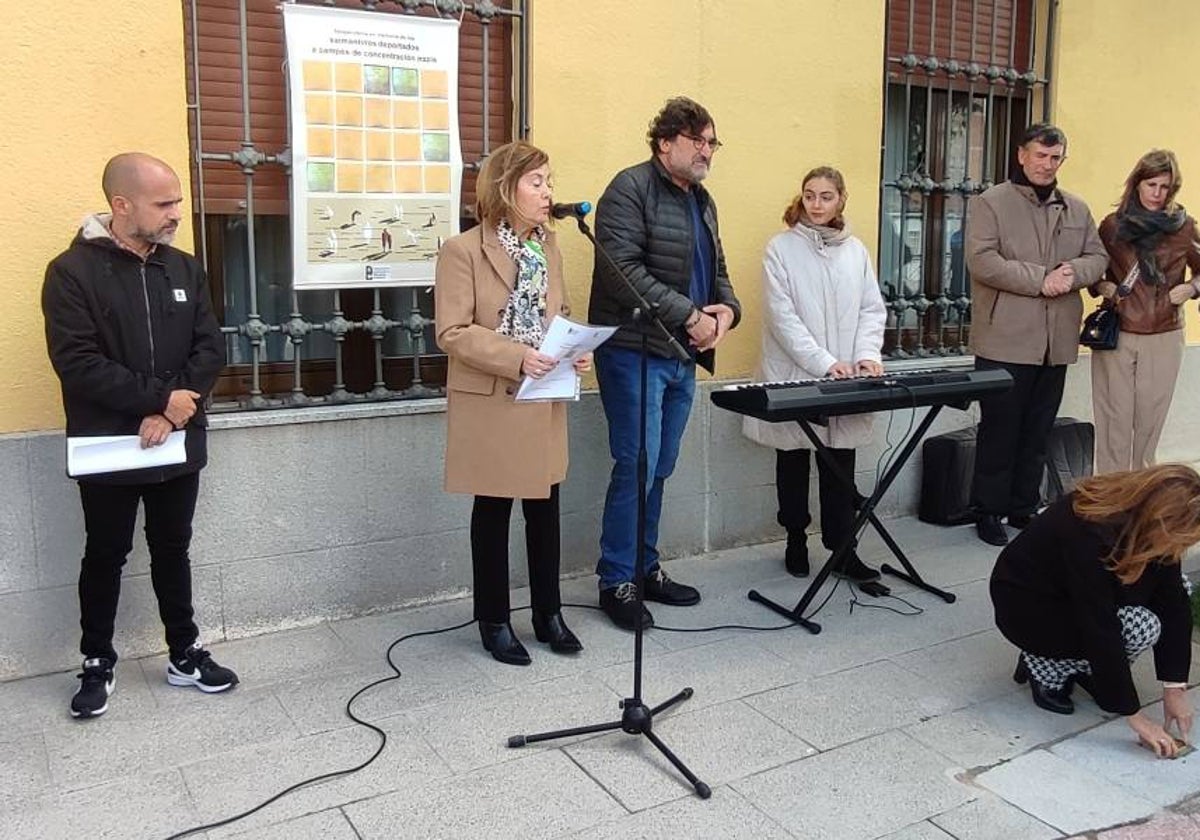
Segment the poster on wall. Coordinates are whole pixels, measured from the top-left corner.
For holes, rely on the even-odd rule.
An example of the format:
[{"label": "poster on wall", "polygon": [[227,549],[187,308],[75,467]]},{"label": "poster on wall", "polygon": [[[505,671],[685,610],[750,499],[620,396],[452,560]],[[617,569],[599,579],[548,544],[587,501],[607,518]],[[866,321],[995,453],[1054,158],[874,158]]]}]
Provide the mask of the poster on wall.
[{"label": "poster on wall", "polygon": [[286,41],[292,146],[292,219],[294,286],[298,289],[317,289],[428,285],[433,282],[435,257],[442,241],[458,232],[462,161],[458,122],[458,21],[398,14],[287,4],[282,6]]}]

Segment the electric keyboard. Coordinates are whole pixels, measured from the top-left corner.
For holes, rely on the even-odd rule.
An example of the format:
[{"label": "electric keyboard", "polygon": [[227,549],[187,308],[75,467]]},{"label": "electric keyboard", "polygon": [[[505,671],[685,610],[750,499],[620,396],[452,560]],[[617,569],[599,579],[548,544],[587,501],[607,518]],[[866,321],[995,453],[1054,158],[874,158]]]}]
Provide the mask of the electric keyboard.
[{"label": "electric keyboard", "polygon": [[946,405],[964,410],[975,399],[1007,391],[1012,385],[1011,375],[1003,369],[974,370],[960,368],[887,373],[880,376],[731,385],[711,391],[711,401],[719,407],[770,422],[809,420],[842,415],[892,410],[897,408]]}]

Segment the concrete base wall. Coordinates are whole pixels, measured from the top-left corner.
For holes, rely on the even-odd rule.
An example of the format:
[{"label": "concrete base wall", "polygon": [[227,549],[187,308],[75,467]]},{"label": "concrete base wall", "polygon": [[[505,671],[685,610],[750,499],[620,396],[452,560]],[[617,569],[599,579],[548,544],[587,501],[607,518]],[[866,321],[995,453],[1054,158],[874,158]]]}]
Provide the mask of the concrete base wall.
[{"label": "concrete base wall", "polygon": [[[204,473],[192,552],[197,615],[205,641],[235,638],[463,595],[470,589],[469,498],[442,492],[443,404],[435,402],[234,415],[215,418],[210,443],[211,463]],[[77,664],[78,612],[75,585],[84,538],[76,485],[65,477],[62,433],[0,435],[0,645],[0,680],[58,670]],[[773,453],[742,438],[738,416],[713,408],[708,397],[712,384],[701,384],[676,473],[667,485],[659,547],[666,558],[782,538],[775,517]],[[589,393],[570,411],[571,469],[562,493],[563,574],[590,575],[596,561],[600,519],[610,466],[606,426],[597,394]],[[164,649],[144,543],[139,539],[126,569],[116,642],[123,657],[153,653]],[[1190,431],[1200,392],[1187,386],[1200,368],[1200,350],[1190,347],[1159,457],[1164,460],[1200,461],[1200,443]],[[909,411],[877,417],[875,442],[858,453],[859,487],[871,488],[877,468],[910,426]],[[880,505],[884,517],[916,514],[921,465],[919,449]],[[1071,369],[1061,414],[1091,419],[1089,367],[1087,357]],[[513,582],[525,580],[523,538],[516,512],[510,551]],[[945,410],[929,433],[934,434],[974,423],[978,408],[965,412]]]}]

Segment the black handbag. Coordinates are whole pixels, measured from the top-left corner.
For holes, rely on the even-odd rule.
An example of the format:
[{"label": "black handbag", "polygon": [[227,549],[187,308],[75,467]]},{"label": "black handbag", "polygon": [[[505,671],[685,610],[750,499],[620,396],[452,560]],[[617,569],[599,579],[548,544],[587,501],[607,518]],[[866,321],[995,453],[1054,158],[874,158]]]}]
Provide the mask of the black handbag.
[{"label": "black handbag", "polygon": [[1079,340],[1081,345],[1088,347],[1094,351],[1116,349],[1120,330],[1120,320],[1119,315],[1115,308],[1103,305],[1087,316],[1084,320]]}]

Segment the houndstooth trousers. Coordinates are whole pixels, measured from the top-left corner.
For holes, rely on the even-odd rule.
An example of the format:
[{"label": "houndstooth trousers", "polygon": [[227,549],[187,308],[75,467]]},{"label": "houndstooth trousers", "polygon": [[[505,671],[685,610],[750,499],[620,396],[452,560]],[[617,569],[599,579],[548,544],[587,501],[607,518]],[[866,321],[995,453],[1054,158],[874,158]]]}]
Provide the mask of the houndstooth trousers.
[{"label": "houndstooth trousers", "polygon": [[[1117,615],[1121,625],[1121,633],[1126,655],[1131,662],[1139,655],[1157,642],[1161,632],[1161,621],[1149,608],[1135,606],[1126,606],[1118,608]],[[1077,673],[1092,674],[1090,662],[1084,659],[1057,659],[1042,656],[1023,651],[1022,656],[1032,679],[1048,690],[1061,690],[1069,678]]]}]

